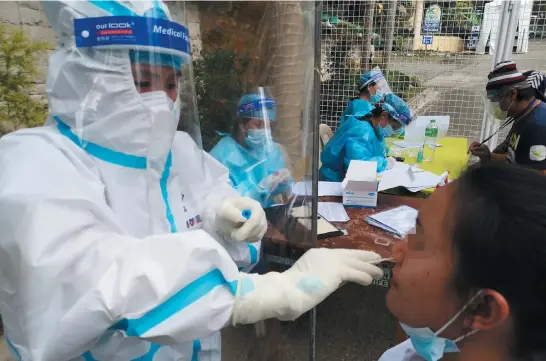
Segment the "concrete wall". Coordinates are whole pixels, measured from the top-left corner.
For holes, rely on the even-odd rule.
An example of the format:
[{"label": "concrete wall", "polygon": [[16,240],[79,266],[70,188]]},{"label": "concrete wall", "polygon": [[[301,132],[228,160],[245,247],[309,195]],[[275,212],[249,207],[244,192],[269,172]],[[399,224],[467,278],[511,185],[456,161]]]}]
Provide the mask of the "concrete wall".
[{"label": "concrete wall", "polygon": [[[47,42],[51,44],[49,52],[54,49],[56,41],[55,35],[52,29],[50,28],[42,8],[41,2],[37,1],[0,1],[0,24],[20,27],[34,40]],[[193,50],[197,54],[201,47],[200,18],[197,3],[186,1],[185,4],[188,22],[188,27]],[[36,85],[35,90],[35,96],[45,99],[45,84],[49,55],[49,53],[38,66],[39,74],[35,80]],[[169,1],[168,5],[171,10],[173,16],[176,20],[180,20],[183,16],[183,5],[180,1]]]}]

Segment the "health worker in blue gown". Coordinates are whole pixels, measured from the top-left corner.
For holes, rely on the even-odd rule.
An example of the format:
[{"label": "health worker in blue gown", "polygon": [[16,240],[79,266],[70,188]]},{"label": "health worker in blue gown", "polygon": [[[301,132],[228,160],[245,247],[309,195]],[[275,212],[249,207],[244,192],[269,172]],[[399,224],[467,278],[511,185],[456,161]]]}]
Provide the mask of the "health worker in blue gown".
[{"label": "health worker in blue gown", "polygon": [[336,182],[341,182],[344,178],[351,160],[376,161],[378,172],[392,168],[396,162],[395,158],[387,157],[387,147],[384,139],[392,136],[397,137],[409,123],[411,119],[410,107],[399,97],[392,93],[388,93],[384,98],[373,110],[365,114],[358,113],[351,117],[339,127],[332,138],[326,145],[321,154],[322,166],[319,171],[321,180]]},{"label": "health worker in blue gown", "polygon": [[390,92],[390,89],[383,74],[380,69],[377,67],[360,76],[359,86],[358,90],[359,92],[357,97],[350,101],[344,110],[339,124],[342,124],[353,115],[358,113],[363,114],[369,113],[374,107],[374,105],[381,101],[384,95]]},{"label": "health worker in blue gown", "polygon": [[281,146],[273,141],[271,127],[276,121],[276,105],[274,99],[267,97],[263,91],[245,95],[239,101],[236,121],[230,134],[221,139],[215,147],[211,150],[210,154],[229,169],[231,185],[242,195],[252,198],[260,202],[263,207],[268,207],[277,203],[278,196],[290,194],[292,181],[291,172],[287,169]]}]

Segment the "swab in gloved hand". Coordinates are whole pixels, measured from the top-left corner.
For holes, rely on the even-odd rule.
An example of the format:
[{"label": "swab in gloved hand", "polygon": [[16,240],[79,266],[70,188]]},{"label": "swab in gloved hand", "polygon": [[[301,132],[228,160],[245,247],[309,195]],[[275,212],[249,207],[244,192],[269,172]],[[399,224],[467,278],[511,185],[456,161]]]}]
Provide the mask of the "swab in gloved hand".
[{"label": "swab in gloved hand", "polygon": [[243,210],[241,214],[244,218],[248,220],[248,218],[249,220],[252,214],[251,210],[247,209],[246,209],[244,210]]},{"label": "swab in gloved hand", "polygon": [[265,213],[259,202],[246,197],[238,197],[234,198],[225,198],[216,212],[216,228],[219,234],[231,238],[236,241],[252,243],[260,241],[267,229],[267,222]]}]

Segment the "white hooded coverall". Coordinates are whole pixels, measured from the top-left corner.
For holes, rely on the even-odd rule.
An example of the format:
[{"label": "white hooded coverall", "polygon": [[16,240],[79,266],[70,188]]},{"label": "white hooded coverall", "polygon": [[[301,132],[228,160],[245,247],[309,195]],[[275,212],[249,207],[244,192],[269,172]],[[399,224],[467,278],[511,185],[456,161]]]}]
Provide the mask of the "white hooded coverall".
[{"label": "white hooded coverall", "polygon": [[220,358],[220,329],[229,322],[240,268],[257,263],[260,245],[237,242],[219,237],[214,227],[214,211],[224,197],[239,196],[230,186],[227,169],[199,148],[186,133],[176,132],[176,123],[149,121],[151,112],[142,103],[133,83],[127,50],[100,51],[75,48],[72,18],[118,15],[142,15],[154,5],[169,13],[164,4],[150,1],[117,2],[111,1],[44,1],[43,6],[60,43],[50,59],[47,87],[51,116],[44,127],[19,131],[1,138],[0,146],[0,308],[10,348],[19,359],[35,361],[91,360],[207,360]]},{"label": "white hooded coverall", "polygon": [[[267,227],[264,212],[256,201],[240,197],[229,185],[228,170],[200,149],[186,133],[176,132],[180,99],[173,102],[164,89],[138,93],[129,56],[135,54],[135,44],[125,47],[81,46],[95,30],[75,30],[75,25],[117,28],[153,29],[155,35],[143,33],[145,54],[174,55],[189,62],[189,43],[168,36],[187,37],[187,29],[169,21],[168,9],[158,1],[44,1],[43,6],[50,23],[58,37],[58,46],[50,58],[47,87],[51,115],[43,127],[18,131],[0,138],[0,309],[10,350],[21,361],[117,361],[218,360],[220,356],[220,329],[230,323],[248,324],[273,317],[291,321],[314,307],[346,281],[368,285],[384,273],[372,263],[380,262],[380,256],[369,251],[312,249],[304,254],[287,272],[257,275],[241,272],[257,262],[261,244],[241,242],[260,239]],[[240,212],[249,209],[252,214],[247,221]],[[163,70],[171,69],[151,69],[161,78]]]}]

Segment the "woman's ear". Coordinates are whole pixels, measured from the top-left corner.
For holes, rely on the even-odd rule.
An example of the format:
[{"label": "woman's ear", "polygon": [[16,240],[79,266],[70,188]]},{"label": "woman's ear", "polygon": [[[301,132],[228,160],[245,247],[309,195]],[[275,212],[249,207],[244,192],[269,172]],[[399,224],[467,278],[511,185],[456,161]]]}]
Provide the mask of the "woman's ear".
[{"label": "woman's ear", "polygon": [[247,135],[242,119],[238,119],[234,125],[233,131],[232,134],[238,142],[242,144],[242,143],[244,139]]},{"label": "woman's ear", "polygon": [[383,128],[387,126],[388,125],[388,121],[390,116],[388,112],[387,111],[383,111],[381,114],[381,123],[380,123]]},{"label": "woman's ear", "polygon": [[237,124],[239,130],[244,136],[248,135],[246,133],[246,129],[245,129],[243,120],[239,120]]},{"label": "woman's ear", "polygon": [[468,308],[468,316],[466,321],[465,319],[465,327],[472,329],[483,330],[487,330],[498,327],[508,319],[510,312],[510,308],[508,303],[504,296],[496,291],[492,290],[484,290]]}]

